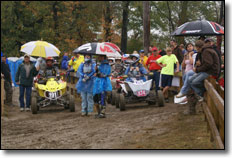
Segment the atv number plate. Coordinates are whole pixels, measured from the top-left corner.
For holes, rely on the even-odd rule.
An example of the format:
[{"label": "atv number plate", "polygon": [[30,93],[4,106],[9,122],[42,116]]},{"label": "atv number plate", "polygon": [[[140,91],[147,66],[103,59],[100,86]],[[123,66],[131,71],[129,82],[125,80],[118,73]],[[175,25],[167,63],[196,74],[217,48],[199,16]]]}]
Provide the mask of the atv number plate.
[{"label": "atv number plate", "polygon": [[56,92],[50,92],[49,94],[49,98],[53,99],[57,98],[57,96]]},{"label": "atv number plate", "polygon": [[142,90],[137,92],[137,96],[142,97],[142,96],[146,96],[146,94],[145,90]]}]

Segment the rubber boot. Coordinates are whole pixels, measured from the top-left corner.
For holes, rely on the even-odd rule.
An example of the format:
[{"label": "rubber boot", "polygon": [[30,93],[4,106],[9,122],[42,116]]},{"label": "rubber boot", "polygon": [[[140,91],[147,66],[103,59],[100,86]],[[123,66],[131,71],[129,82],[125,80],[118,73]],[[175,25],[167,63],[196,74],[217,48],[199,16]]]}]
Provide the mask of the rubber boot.
[{"label": "rubber boot", "polygon": [[99,118],[105,118],[105,116],[106,106],[101,106],[101,111],[99,115]]}]

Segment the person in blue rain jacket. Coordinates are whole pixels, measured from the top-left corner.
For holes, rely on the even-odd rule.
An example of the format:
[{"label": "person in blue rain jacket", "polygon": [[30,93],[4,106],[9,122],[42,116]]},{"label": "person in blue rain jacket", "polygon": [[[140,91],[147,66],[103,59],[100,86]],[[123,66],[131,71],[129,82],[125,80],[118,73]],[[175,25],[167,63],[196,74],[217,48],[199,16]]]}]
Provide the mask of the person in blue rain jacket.
[{"label": "person in blue rain jacket", "polygon": [[82,116],[88,115],[92,115],[93,111],[93,107],[94,103],[93,98],[93,91],[95,68],[96,64],[92,61],[92,57],[89,55],[85,55],[84,60],[84,62],[80,64],[80,65],[77,72],[78,73],[80,74],[80,77],[76,85],[77,93],[80,93],[82,98]]},{"label": "person in blue rain jacket", "polygon": [[132,58],[133,62],[130,66],[128,66],[125,72],[125,75],[128,75],[128,79],[127,77],[126,81],[133,82],[132,79],[132,78],[136,78],[136,80],[143,80],[145,83],[146,79],[144,75],[145,74],[147,74],[147,70],[145,69],[141,63],[139,63],[140,58],[138,54],[132,54],[130,57]]},{"label": "person in blue rain jacket", "polygon": [[61,62],[61,69],[66,70],[68,70],[68,64],[69,58],[68,57],[68,53],[65,53]]},{"label": "person in blue rain jacket", "polygon": [[100,61],[100,65],[96,67],[96,78],[95,78],[93,91],[95,104],[96,109],[98,113],[96,116],[97,117],[101,118],[105,118],[106,104],[106,96],[108,91],[112,91],[112,87],[111,82],[109,77],[111,73],[111,65],[110,67],[108,60],[107,62],[107,57],[103,55],[100,55],[98,59]]}]

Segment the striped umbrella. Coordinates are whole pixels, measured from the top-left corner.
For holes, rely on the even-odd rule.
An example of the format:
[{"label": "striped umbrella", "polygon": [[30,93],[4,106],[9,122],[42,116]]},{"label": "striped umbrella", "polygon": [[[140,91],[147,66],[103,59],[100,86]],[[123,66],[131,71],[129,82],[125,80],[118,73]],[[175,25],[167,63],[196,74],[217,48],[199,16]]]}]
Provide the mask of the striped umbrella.
[{"label": "striped umbrella", "polygon": [[22,46],[21,47],[20,51],[21,51],[32,56],[34,56],[45,57],[45,58],[49,56],[56,57],[54,56],[59,56],[60,52],[58,48],[57,48],[53,45],[45,41],[32,41],[27,43]]}]

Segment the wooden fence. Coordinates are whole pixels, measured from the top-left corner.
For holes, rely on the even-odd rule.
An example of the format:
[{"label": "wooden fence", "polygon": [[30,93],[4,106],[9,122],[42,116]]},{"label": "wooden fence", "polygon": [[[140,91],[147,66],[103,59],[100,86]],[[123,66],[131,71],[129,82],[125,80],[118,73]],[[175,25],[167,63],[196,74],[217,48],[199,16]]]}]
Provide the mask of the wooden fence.
[{"label": "wooden fence", "polygon": [[205,95],[206,104],[203,104],[204,113],[205,115],[205,119],[207,120],[207,124],[209,131],[210,129],[211,137],[211,141],[213,141],[214,140],[218,149],[224,149],[225,142],[224,135],[225,131],[225,127],[224,126],[225,122],[224,117],[225,119],[224,112],[224,88],[219,85],[215,80],[216,79],[208,78],[209,79],[205,80],[204,84],[207,91]]}]

